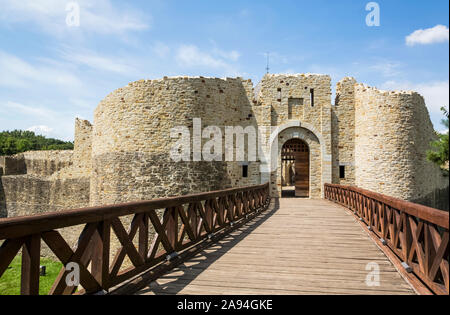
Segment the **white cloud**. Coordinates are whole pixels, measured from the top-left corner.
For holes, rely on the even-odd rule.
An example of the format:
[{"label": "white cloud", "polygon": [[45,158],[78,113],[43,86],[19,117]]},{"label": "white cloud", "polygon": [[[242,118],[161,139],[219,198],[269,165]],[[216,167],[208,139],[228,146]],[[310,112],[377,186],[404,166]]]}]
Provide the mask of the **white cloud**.
[{"label": "white cloud", "polygon": [[57,114],[57,113],[53,111],[46,108],[41,107],[37,107],[24,105],[20,103],[9,101],[4,104],[4,105],[14,112],[29,116],[35,117],[39,119],[51,119],[56,118]]},{"label": "white cloud", "polygon": [[33,126],[27,129],[27,131],[31,131],[38,135],[46,136],[47,137],[51,136],[53,129],[47,126],[43,125],[38,125],[40,126]]},{"label": "white cloud", "polygon": [[226,75],[236,75],[238,71],[233,63],[239,59],[240,54],[235,51],[227,52],[216,49],[214,49],[210,52],[201,51],[197,46],[193,45],[182,45],[178,50],[176,55],[176,59],[180,66],[189,67],[205,67],[207,68],[223,70]]},{"label": "white cloud", "polygon": [[241,54],[237,51],[234,50],[229,52],[225,51],[215,48],[213,51],[214,54],[228,60],[232,61],[236,61],[240,58]]},{"label": "white cloud", "polygon": [[[269,55],[269,61],[271,65],[284,65],[289,63],[290,62],[290,58],[277,52],[270,52]],[[259,55],[264,56],[265,59],[267,59],[267,52],[263,52],[265,53],[259,53]]]},{"label": "white cloud", "polygon": [[74,51],[70,49],[66,49],[60,52],[60,54],[63,59],[73,64],[82,65],[87,66],[93,69],[104,71],[130,75],[137,72],[136,68],[130,64],[125,60],[117,57],[103,56],[91,51]]},{"label": "white cloud", "polygon": [[409,46],[420,45],[424,45],[436,43],[443,43],[449,41],[449,28],[443,25],[436,25],[435,27],[426,29],[420,29],[413,32],[413,33],[406,37],[406,44]]},{"label": "white cloud", "polygon": [[30,22],[37,25],[46,32],[55,35],[61,35],[71,30],[78,29],[92,33],[101,34],[121,34],[133,31],[141,31],[149,28],[149,23],[150,17],[144,15],[140,12],[128,9],[114,7],[110,0],[82,0],[72,1],[79,4],[80,8],[80,27],[67,27],[66,20],[67,14],[71,11],[66,11],[66,6],[69,1],[53,0],[0,0],[0,19],[8,24],[25,23]]},{"label": "white cloud", "polygon": [[170,52],[170,48],[165,44],[161,42],[158,41],[153,45],[152,50],[158,57],[163,58],[167,57],[168,56]]},{"label": "white cloud", "polygon": [[45,65],[33,65],[18,57],[7,53],[0,50],[0,73],[2,74],[0,77],[0,86],[13,87],[20,87],[24,88],[36,83],[53,86],[74,87],[79,87],[82,83],[77,77],[70,72],[65,70],[59,69],[56,67]]},{"label": "white cloud", "polygon": [[392,77],[400,75],[401,73],[400,69],[401,65],[400,63],[388,61],[386,59],[385,61],[381,61],[369,66],[369,70],[373,71],[380,74],[385,77]]},{"label": "white cloud", "polygon": [[439,81],[424,83],[418,83],[416,84],[408,82],[401,82],[389,81],[384,83],[381,88],[388,90],[401,90],[416,91],[424,97],[425,101],[435,127],[438,131],[443,128],[440,124],[440,122],[442,115],[440,108],[449,106],[449,80],[445,81]]}]

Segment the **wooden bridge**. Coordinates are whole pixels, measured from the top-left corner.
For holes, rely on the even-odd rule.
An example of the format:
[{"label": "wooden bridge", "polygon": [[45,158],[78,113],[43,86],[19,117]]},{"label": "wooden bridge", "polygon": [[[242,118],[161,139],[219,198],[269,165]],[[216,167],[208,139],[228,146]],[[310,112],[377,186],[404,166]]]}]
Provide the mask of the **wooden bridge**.
[{"label": "wooden bridge", "polygon": [[[268,184],[260,186],[241,188],[181,197],[61,212],[30,217],[4,219],[0,220],[0,277],[22,248],[21,294],[37,294],[39,289],[39,267],[42,240],[63,264],[75,263],[79,266],[80,286],[65,281],[72,270],[62,269],[49,294],[94,294],[100,292],[111,294],[228,294],[236,295],[279,294],[449,294],[449,216],[446,212],[414,204],[353,187],[325,185],[325,200],[295,199],[270,200]],[[84,224],[77,246],[73,250],[61,236],[60,229]],[[116,252],[110,244],[113,233],[121,244]],[[120,217],[133,216],[127,232]]]}]

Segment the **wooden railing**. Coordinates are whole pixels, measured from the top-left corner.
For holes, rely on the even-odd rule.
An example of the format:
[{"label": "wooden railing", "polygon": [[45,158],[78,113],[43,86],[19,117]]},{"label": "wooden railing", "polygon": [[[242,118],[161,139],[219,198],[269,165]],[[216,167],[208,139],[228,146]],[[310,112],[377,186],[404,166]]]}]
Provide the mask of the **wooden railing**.
[{"label": "wooden railing", "polygon": [[369,230],[402,261],[404,266],[424,283],[434,294],[449,295],[449,213],[439,210],[408,202],[355,187],[325,184],[325,198],[338,203],[350,209],[367,225]]},{"label": "wooden railing", "polygon": [[[70,263],[78,264],[79,268],[81,290],[76,293],[95,293],[112,288],[165,261],[177,256],[178,253],[203,241],[217,232],[222,231],[239,221],[243,221],[247,216],[266,209],[270,203],[269,184],[258,186],[234,189],[173,198],[160,199],[151,201],[66,211],[36,216],[0,219],[0,242],[4,240],[0,250],[0,278],[22,248],[21,295],[35,295],[39,293],[39,284],[41,241],[43,240],[65,267]],[[60,295],[74,294],[79,289],[75,286],[68,286],[66,279],[71,271],[63,267],[49,294]],[[79,225],[84,225],[77,246],[72,250],[58,230]],[[112,230],[114,232],[121,245],[110,263]],[[126,231],[120,218],[126,216],[133,216],[129,230]],[[126,255],[127,254],[133,266],[121,271]],[[159,213],[163,213],[161,221]]]}]

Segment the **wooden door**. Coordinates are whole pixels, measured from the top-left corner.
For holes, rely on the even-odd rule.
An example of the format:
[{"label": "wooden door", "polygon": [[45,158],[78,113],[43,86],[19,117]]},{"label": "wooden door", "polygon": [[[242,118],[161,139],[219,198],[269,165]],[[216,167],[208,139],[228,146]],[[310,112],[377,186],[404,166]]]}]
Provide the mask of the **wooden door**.
[{"label": "wooden door", "polygon": [[282,161],[295,161],[295,197],[302,197],[307,198],[310,196],[309,191],[310,181],[309,179],[310,175],[309,148],[307,144],[303,141],[299,139],[292,139],[285,143],[282,149]]},{"label": "wooden door", "polygon": [[308,198],[309,196],[309,151],[302,152],[296,152],[295,169],[295,197],[304,197]]}]

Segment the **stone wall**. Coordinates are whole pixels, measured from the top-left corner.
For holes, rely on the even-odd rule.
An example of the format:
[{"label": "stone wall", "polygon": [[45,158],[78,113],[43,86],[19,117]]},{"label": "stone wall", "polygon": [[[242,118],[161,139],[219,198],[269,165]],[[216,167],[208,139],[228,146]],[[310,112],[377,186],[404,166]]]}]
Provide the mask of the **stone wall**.
[{"label": "stone wall", "polygon": [[[6,200],[4,188],[3,189],[2,176],[0,172],[0,218],[6,218],[7,216]],[[1,167],[0,169],[1,171]]]},{"label": "stone wall", "polygon": [[85,120],[76,119],[75,124],[75,135],[74,148],[72,162],[70,166],[62,169],[59,171],[52,174],[52,179],[56,180],[57,179],[63,180],[65,179],[84,178],[89,181],[92,169],[92,137],[93,127],[89,121]]},{"label": "stone wall", "polygon": [[[332,131],[333,142],[332,146],[333,154],[333,183],[345,185],[355,185],[355,90],[356,80],[352,78],[345,78],[337,83],[335,105],[332,109]],[[340,178],[340,167],[344,167],[345,173],[344,178]]]},{"label": "stone wall", "polygon": [[10,217],[24,216],[45,213],[70,209],[87,207],[89,204],[89,180],[84,179],[53,180],[43,177],[28,175],[17,175],[13,176],[3,176],[1,179],[4,192],[7,216]]},{"label": "stone wall", "polygon": [[[331,78],[327,75],[310,74],[280,75],[269,74],[264,76],[256,89],[256,102],[254,109],[259,127],[265,127],[263,135],[265,145],[261,148],[267,157],[279,159],[279,154],[275,157],[271,157],[271,138],[276,139],[284,131],[295,127],[300,133],[308,131],[316,137],[320,144],[320,149],[311,156],[312,160],[319,161],[321,172],[319,178],[311,178],[311,183],[320,188],[316,194],[316,188],[311,187],[314,197],[320,197],[322,193],[321,183],[331,182],[332,178],[331,159]],[[281,163],[276,162],[278,169],[270,173],[270,165],[262,165],[262,182],[270,181],[272,198],[281,196]],[[278,141],[277,147],[280,151],[284,142]],[[264,177],[264,173],[269,170],[269,174]]]},{"label": "stone wall", "polygon": [[360,187],[409,201],[431,200],[428,196],[448,186],[448,178],[444,177],[440,168],[426,159],[426,151],[430,148],[429,143],[436,138],[423,98],[419,94],[412,92],[395,92],[381,91],[358,83],[355,88],[355,143],[356,185]]},{"label": "stone wall", "polygon": [[224,134],[224,126],[256,126],[254,114],[250,102],[253,92],[253,86],[250,80],[233,79],[189,78],[179,77],[159,80],[143,80],[131,83],[127,87],[119,89],[107,96],[99,105],[95,111],[92,152],[93,172],[91,179],[91,205],[110,204],[121,202],[142,200],[229,188],[235,185],[246,185],[257,181],[253,179],[243,181],[241,169],[237,162],[213,162],[193,161],[192,154],[190,162],[174,162],[169,155],[171,149],[179,139],[171,137],[171,129],[179,126],[189,128],[191,135],[190,145],[193,150],[193,118],[202,118],[202,128],[218,126]]},{"label": "stone wall", "polygon": [[67,150],[69,151],[32,151],[23,153],[18,155],[18,156],[23,158],[25,162],[25,166],[26,174],[40,176],[49,176],[62,169],[72,165],[73,151]]},{"label": "stone wall", "polygon": [[76,119],[75,124],[75,143],[73,163],[75,167],[82,168],[91,169],[92,143],[92,138],[93,126],[89,121],[85,120]]},{"label": "stone wall", "polygon": [[0,157],[0,166],[3,170],[2,174],[6,176],[9,175],[19,175],[30,174],[38,176],[48,176],[72,164],[72,159],[73,151],[31,151],[11,156],[4,156]]},{"label": "stone wall", "polygon": [[[328,147],[326,152],[331,155],[331,128],[330,124],[331,116],[331,79],[329,75],[309,74],[285,75],[278,75],[270,74],[264,76],[260,83],[259,92],[257,96],[258,106],[267,108],[267,111],[261,111],[258,118],[258,126],[268,125],[267,113],[270,108],[270,126],[281,126],[291,121],[300,121],[303,123],[307,123],[312,126],[321,133]],[[314,90],[314,104],[311,103],[311,90]]]},{"label": "stone wall", "polygon": [[0,163],[1,175],[9,175],[26,174],[26,166],[25,161],[23,157],[23,155],[16,155],[14,156],[4,156],[0,157]]}]

